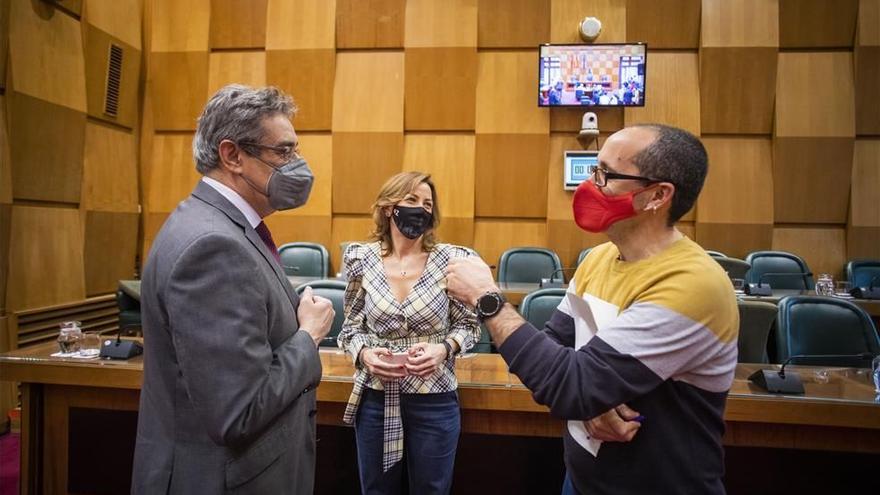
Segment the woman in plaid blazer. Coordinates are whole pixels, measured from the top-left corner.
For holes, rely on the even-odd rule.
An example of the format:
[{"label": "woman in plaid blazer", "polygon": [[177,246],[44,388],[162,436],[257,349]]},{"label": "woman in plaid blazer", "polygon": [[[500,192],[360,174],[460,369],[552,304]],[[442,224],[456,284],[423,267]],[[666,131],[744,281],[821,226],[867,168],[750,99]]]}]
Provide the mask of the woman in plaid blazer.
[{"label": "woman in plaid blazer", "polygon": [[[400,493],[407,482],[410,493],[429,494],[450,492],[455,454],[460,431],[460,416],[454,367],[456,354],[470,349],[481,335],[473,310],[446,295],[444,270],[450,258],[472,256],[474,251],[458,246],[436,243],[434,233],[440,218],[435,187],[428,175],[417,172],[405,172],[391,177],[381,189],[372,210],[375,227],[370,244],[350,244],[344,254],[343,265],[348,278],[344,309],[345,321],[338,337],[339,346],[351,356],[357,369],[352,393],[343,420],[355,426],[362,493]],[[406,452],[406,473],[401,460]]]}]

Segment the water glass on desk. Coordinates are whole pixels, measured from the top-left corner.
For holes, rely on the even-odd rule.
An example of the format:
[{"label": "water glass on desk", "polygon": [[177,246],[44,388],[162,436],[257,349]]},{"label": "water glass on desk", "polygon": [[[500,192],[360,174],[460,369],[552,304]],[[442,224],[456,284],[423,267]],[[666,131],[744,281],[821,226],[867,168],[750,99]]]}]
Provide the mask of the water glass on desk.
[{"label": "water glass on desk", "polygon": [[57,340],[62,353],[67,353],[78,352],[80,348],[80,343],[82,336],[81,325],[79,321],[67,321],[60,324],[60,332]]},{"label": "water glass on desk", "polygon": [[85,332],[83,335],[80,345],[80,350],[79,352],[81,357],[96,358],[100,355],[101,343],[101,338],[98,332]]},{"label": "water glass on desk", "polygon": [[834,295],[834,283],[833,279],[831,275],[827,273],[819,274],[819,277],[815,285],[816,294],[830,296]]},{"label": "water glass on desk", "polygon": [[876,393],[880,394],[880,355],[875,356],[872,362],[872,375]]}]

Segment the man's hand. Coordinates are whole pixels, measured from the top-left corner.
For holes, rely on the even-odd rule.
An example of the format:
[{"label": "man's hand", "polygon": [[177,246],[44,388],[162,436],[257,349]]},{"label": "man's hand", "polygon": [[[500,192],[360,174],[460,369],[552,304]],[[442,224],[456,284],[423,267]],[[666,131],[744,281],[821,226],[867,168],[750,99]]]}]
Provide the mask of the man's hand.
[{"label": "man's hand", "polygon": [[489,267],[483,260],[475,256],[464,258],[454,258],[449,261],[446,270],[446,283],[448,294],[465,304],[473,307],[481,296],[488,292],[499,292]]},{"label": "man's hand", "polygon": [[403,364],[396,364],[383,360],[380,356],[392,357],[393,353],[388,348],[371,348],[363,347],[360,353],[359,360],[366,368],[370,374],[379,378],[384,381],[405,377],[407,373]]},{"label": "man's hand", "polygon": [[640,416],[638,412],[634,411],[624,404],[622,404],[601,415],[585,422],[586,429],[593,438],[604,441],[628,442],[633,439],[641,425],[641,423],[635,419]]},{"label": "man's hand", "polygon": [[326,336],[331,327],[335,314],[331,301],[325,298],[318,296],[314,296],[311,287],[306,287],[301,296],[297,314],[299,326],[309,334],[317,346]]},{"label": "man's hand", "polygon": [[424,378],[434,373],[444,361],[447,357],[447,352],[444,344],[434,344],[421,342],[415,344],[408,350],[409,356],[406,368],[410,374],[419,376]]}]

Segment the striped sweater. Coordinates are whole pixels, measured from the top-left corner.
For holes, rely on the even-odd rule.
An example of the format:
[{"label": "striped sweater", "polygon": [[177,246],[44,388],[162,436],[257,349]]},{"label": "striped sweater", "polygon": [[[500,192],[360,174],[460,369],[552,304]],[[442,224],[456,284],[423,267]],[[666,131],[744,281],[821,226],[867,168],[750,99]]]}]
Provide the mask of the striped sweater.
[{"label": "striped sweater", "polygon": [[[618,248],[609,242],[594,249],[579,267],[561,303],[542,332],[526,323],[507,338],[500,351],[512,370],[532,392],[536,401],[549,407],[552,415],[569,421],[564,435],[565,463],[574,485],[580,492],[592,494],[681,493],[723,493],[723,414],[727,394],[733,379],[737,355],[738,312],[732,286],[721,267],[693,242],[684,237],[657,255],[635,262],[620,261]],[[591,442],[581,422],[605,412],[624,402],[646,418],[631,443],[606,442],[594,456],[587,448]]]}]

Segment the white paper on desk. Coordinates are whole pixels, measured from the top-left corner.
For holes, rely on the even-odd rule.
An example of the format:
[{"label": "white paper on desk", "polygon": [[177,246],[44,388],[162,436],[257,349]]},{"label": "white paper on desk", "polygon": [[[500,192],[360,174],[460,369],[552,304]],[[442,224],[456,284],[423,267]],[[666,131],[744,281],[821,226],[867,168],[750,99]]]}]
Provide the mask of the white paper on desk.
[{"label": "white paper on desk", "polygon": [[[617,318],[619,313],[619,307],[588,294],[586,294],[581,298],[572,293],[568,293],[567,296],[572,317],[575,323],[575,349],[579,349],[588,343],[598,331],[607,326]],[[569,420],[567,424],[568,430],[574,440],[594,456],[597,457],[602,441],[591,437],[585,427],[584,420]]]}]

